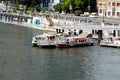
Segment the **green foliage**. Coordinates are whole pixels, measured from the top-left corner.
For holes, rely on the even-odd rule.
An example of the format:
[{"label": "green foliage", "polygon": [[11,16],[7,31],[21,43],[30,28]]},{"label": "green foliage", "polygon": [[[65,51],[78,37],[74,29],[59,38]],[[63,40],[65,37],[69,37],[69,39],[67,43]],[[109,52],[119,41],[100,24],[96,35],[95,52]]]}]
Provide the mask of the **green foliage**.
[{"label": "green foliage", "polygon": [[[69,7],[71,4],[72,6],[73,12],[76,10],[82,10],[84,13],[84,11],[88,11],[88,6],[92,6],[89,8],[93,10],[90,11],[94,11],[94,9],[96,6],[96,0],[61,0],[61,3],[56,5],[56,6],[62,6],[59,8],[63,10],[61,11],[70,12]],[[59,7],[56,8],[58,9],[54,8],[56,9],[54,10],[58,10]]]},{"label": "green foliage", "polygon": [[61,4],[59,3],[55,6],[54,7],[56,11],[60,11],[61,7]]},{"label": "green foliage", "polygon": [[69,11],[69,7],[71,3],[71,1],[69,0],[62,0],[61,5],[62,11],[67,12]]},{"label": "green foliage", "polygon": [[[39,9],[40,6],[40,2],[41,0],[14,0],[15,4],[17,4],[18,6],[17,9],[18,9],[19,6],[19,4],[26,5],[28,10],[29,9],[29,7],[33,8],[32,10],[34,10],[34,7],[35,9]],[[30,10],[31,10],[31,9]]]},{"label": "green foliage", "polygon": [[36,9],[32,7],[28,7],[28,11],[34,12],[35,10]]},{"label": "green foliage", "polygon": [[75,7],[76,9],[80,9],[81,7],[82,5],[83,7],[84,2],[80,0],[75,0],[74,4],[77,5]]},{"label": "green foliage", "polygon": [[14,7],[13,12],[15,12],[16,14],[17,10],[19,10],[19,4],[14,4],[13,7],[13,9]]},{"label": "green foliage", "polygon": [[[60,11],[69,12],[70,12],[69,7],[71,4],[72,6],[72,12],[74,12],[76,10],[82,10],[84,12],[85,11],[89,11],[88,8],[88,6],[92,6],[90,8],[91,13],[92,12],[96,11],[96,0],[61,0],[61,2],[55,6],[55,10],[58,11],[62,12]],[[14,0],[14,1],[16,5],[17,3],[17,7],[15,4],[15,9],[17,10],[18,8],[18,4],[26,5],[28,10],[29,8],[27,7],[35,8],[36,9],[40,9],[40,4],[42,0]]]}]

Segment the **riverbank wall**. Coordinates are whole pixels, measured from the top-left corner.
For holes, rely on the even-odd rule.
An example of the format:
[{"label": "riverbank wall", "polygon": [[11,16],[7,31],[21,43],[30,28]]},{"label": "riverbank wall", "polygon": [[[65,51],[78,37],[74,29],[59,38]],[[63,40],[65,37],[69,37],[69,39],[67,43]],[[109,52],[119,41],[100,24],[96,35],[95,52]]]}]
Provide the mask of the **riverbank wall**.
[{"label": "riverbank wall", "polygon": [[31,28],[42,30],[51,31],[56,31],[55,28],[52,27],[48,25],[47,21],[45,21],[45,24],[41,23],[40,25],[31,24],[27,22],[23,21],[25,22],[19,23],[16,21],[11,22],[0,20],[0,22],[8,24],[19,25],[17,26],[22,26],[26,27]]},{"label": "riverbank wall", "polygon": [[23,26],[36,29],[50,31],[57,31],[57,29],[60,33],[64,31],[65,32],[70,31],[74,32],[74,31],[78,32],[82,30],[82,31],[87,32],[93,33],[92,32],[91,28],[87,28],[94,25],[90,25],[86,23],[83,23],[79,20],[72,19],[62,18],[49,17],[45,16],[34,16],[24,15],[10,14],[6,13],[2,14],[1,12],[0,17],[0,22],[11,24],[16,25]]}]

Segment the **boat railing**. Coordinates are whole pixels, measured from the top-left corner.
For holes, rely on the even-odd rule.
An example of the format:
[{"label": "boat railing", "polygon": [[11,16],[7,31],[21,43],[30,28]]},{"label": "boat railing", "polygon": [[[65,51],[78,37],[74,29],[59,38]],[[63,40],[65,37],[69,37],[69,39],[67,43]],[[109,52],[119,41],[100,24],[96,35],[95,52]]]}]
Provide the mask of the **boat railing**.
[{"label": "boat railing", "polygon": [[116,45],[120,45],[120,40],[115,40],[114,43]]},{"label": "boat railing", "polygon": [[101,40],[101,42],[99,43],[104,44],[113,44],[114,42],[110,40]]},{"label": "boat railing", "polygon": [[54,44],[54,40],[41,40],[37,43],[40,44]]}]

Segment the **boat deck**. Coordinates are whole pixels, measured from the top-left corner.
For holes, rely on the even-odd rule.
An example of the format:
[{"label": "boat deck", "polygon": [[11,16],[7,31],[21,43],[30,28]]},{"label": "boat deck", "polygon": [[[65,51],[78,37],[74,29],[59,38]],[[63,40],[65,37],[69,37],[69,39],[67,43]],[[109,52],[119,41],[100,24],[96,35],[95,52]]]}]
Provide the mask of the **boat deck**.
[{"label": "boat deck", "polygon": [[109,43],[100,43],[100,46],[109,47],[120,48],[120,45],[119,44]]}]

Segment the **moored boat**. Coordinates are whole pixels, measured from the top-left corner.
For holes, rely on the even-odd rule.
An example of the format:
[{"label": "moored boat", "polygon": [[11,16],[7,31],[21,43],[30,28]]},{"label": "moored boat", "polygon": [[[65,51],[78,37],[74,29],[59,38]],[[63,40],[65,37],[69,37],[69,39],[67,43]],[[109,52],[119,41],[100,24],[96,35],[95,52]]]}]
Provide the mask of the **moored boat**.
[{"label": "moored boat", "polygon": [[37,47],[38,45],[37,44],[39,40],[41,35],[37,35],[33,37],[32,40],[32,45],[33,47]]},{"label": "moored boat", "polygon": [[120,38],[118,37],[119,38],[114,38],[110,37],[108,38],[104,38],[104,39],[100,41],[100,46],[111,47],[115,47],[120,48]]},{"label": "moored boat", "polygon": [[62,40],[58,43],[56,45],[57,47],[62,48],[67,47],[67,48],[71,47],[75,47],[86,46],[90,46],[94,44],[94,40],[93,42],[91,38],[90,38],[78,36],[74,36],[72,37],[68,37],[63,40]]},{"label": "moored boat", "polygon": [[56,35],[52,34],[43,33],[43,34],[35,36],[34,38],[33,36],[32,45],[34,46],[46,48],[48,47],[51,48],[56,47],[55,43],[54,45],[55,36]]},{"label": "moored boat", "polygon": [[82,34],[78,35],[74,36],[76,35],[72,36],[65,34],[51,34],[43,33],[45,34],[38,35],[34,37],[33,38],[32,44],[35,46],[37,46],[43,48],[54,48],[58,47],[59,48],[63,48],[68,47],[66,48],[73,47],[88,46],[90,46],[94,44],[94,41],[88,36],[89,34],[87,36],[85,32],[82,36]]},{"label": "moored boat", "polygon": [[56,45],[54,43],[50,42],[51,43],[47,42],[49,43],[42,43],[38,44],[38,47],[45,48],[56,48]]}]

